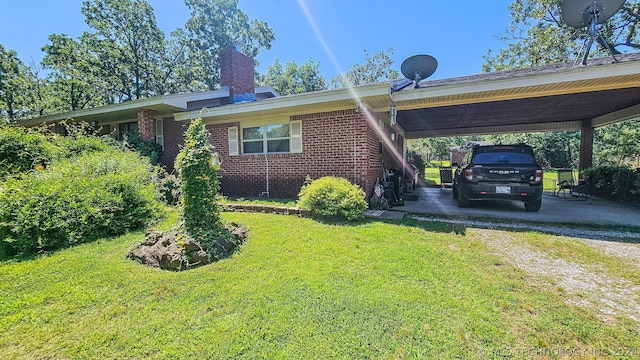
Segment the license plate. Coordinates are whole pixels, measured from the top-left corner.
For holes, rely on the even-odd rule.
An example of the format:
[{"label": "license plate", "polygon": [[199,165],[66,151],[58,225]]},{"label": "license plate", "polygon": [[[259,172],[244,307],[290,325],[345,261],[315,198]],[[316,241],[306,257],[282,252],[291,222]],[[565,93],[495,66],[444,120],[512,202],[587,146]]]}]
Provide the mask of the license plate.
[{"label": "license plate", "polygon": [[509,186],[496,186],[496,193],[499,194],[507,194],[511,193],[511,187]]}]

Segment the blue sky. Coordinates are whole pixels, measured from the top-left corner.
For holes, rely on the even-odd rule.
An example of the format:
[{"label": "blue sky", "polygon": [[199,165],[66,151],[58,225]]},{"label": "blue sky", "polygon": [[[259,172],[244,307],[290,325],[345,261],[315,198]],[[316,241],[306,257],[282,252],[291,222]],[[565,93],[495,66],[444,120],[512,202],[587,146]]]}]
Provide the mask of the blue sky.
[{"label": "blue sky", "polygon": [[[454,1],[406,0],[239,0],[239,6],[250,18],[265,21],[275,32],[275,40],[270,51],[264,50],[257,59],[260,63],[258,70],[263,73],[276,57],[284,64],[293,60],[299,65],[310,59],[320,63],[320,71],[328,80],[357,63],[364,63],[366,49],[370,55],[393,47],[398,72],[403,59],[416,54],[428,54],[437,58],[439,65],[432,79],[446,78],[480,73],[484,55],[490,48],[495,52],[507,45],[498,40],[497,36],[505,31],[509,23],[508,7],[514,0],[460,0]],[[42,57],[41,48],[48,43],[48,34],[63,33],[75,38],[88,28],[80,11],[82,0],[4,0],[2,5],[3,19],[0,23],[0,44],[18,52],[19,57],[27,64],[40,61]],[[158,24],[167,36],[175,29],[182,26],[190,14],[182,0],[147,0],[154,8]]]}]

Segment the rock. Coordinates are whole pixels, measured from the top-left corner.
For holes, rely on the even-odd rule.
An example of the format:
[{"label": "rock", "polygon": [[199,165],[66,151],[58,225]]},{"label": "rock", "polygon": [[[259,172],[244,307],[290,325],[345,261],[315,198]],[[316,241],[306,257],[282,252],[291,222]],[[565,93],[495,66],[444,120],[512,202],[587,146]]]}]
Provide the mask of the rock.
[{"label": "rock", "polygon": [[175,231],[167,232],[148,231],[143,242],[137,247],[130,251],[127,257],[149,266],[156,267],[167,270],[177,271],[208,264],[214,260],[218,260],[226,257],[233,253],[246,240],[248,229],[236,223],[230,223],[225,228],[233,236],[233,240],[222,236],[214,239],[213,244],[214,248],[210,255],[202,246],[202,244],[193,238]]}]

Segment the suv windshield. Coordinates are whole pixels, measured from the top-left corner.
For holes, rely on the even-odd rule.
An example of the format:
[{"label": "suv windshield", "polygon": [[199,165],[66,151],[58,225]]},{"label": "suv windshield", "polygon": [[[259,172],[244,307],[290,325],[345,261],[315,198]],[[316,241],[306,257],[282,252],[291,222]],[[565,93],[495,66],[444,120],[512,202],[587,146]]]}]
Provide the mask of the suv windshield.
[{"label": "suv windshield", "polygon": [[535,160],[533,156],[529,154],[521,153],[514,153],[496,152],[492,153],[488,152],[486,153],[480,153],[475,156],[473,160],[473,164],[483,164],[481,165],[490,164],[524,164],[531,165],[535,164]]}]

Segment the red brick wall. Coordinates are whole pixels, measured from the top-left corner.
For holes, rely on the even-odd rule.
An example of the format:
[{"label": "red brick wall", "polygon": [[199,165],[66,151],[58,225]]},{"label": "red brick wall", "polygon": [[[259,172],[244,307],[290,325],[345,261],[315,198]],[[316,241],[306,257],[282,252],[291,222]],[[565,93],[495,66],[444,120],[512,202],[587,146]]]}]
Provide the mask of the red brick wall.
[{"label": "red brick wall", "polygon": [[222,191],[224,195],[255,197],[267,190],[267,160],[269,169],[269,192],[271,197],[284,198],[295,198],[308,175],[315,179],[330,175],[343,177],[359,185],[369,192],[373,184],[369,179],[369,138],[372,134],[364,116],[351,110],[293,116],[292,121],[302,121],[303,153],[247,155],[228,156],[228,127],[241,126],[237,123],[206,126],[212,133],[211,141],[223,161],[220,173]]},{"label": "red brick wall", "polygon": [[155,141],[155,131],[153,115],[153,111],[146,109],[140,109],[137,114],[138,129],[139,135],[141,140],[150,141]]},{"label": "red brick wall", "polygon": [[[350,110],[292,116],[290,121],[302,121],[303,153],[242,155],[230,156],[228,149],[228,128],[236,126],[241,130],[240,123],[229,123],[206,126],[212,135],[210,141],[221,158],[222,164],[219,173],[222,194],[231,196],[256,197],[267,190],[267,160],[269,169],[269,189],[270,197],[279,198],[296,198],[301,186],[308,175],[315,179],[330,175],[343,177],[361,186],[369,197],[377,178],[382,176],[382,155],[380,151],[380,138],[374,126],[371,126],[363,114]],[[183,142],[183,135],[187,125],[175,121],[171,118],[165,118],[163,122],[165,147],[163,161],[169,171],[173,171],[173,163]],[[390,133],[390,127],[378,124],[387,137]],[[389,154],[386,148],[382,153]]]},{"label": "red brick wall", "polygon": [[181,148],[184,144],[184,133],[189,123],[176,122],[173,117],[163,118],[163,127],[164,145],[162,161],[168,172],[172,172],[174,169],[174,162]]}]

